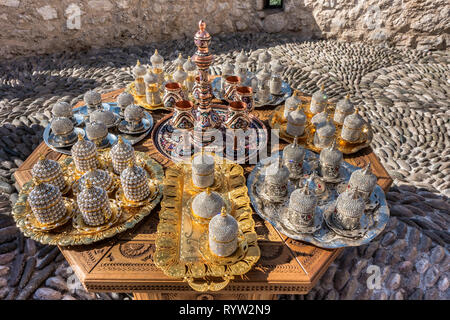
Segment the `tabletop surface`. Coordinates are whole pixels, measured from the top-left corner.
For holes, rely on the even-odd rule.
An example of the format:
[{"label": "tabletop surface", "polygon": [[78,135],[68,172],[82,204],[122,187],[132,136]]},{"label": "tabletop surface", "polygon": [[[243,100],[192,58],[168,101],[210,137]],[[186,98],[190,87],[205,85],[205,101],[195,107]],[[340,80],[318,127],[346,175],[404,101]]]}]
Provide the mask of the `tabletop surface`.
[{"label": "tabletop surface", "polygon": [[[155,251],[156,228],[159,220],[158,213],[160,209],[159,204],[150,214],[133,229],[127,231],[113,238],[86,246],[59,247],[83,284],[89,291],[142,292],[188,292],[193,291],[184,281],[167,277],[153,262],[152,256]],[[253,218],[256,224],[255,229],[258,235],[258,244],[261,250],[261,257],[252,270],[242,277],[236,277],[221,293],[239,293],[263,291],[275,294],[282,293],[306,294],[315,284],[331,263],[343,249],[322,249],[303,242],[288,238],[278,232],[266,221],[254,213]],[[378,183],[386,193],[392,183],[392,180],[370,147],[355,154],[343,156],[346,162],[359,167],[364,167],[370,160],[373,172],[378,178]],[[48,148],[44,142],[37,148],[14,174],[19,187],[31,179],[31,169],[43,152],[49,159],[57,160],[65,156]],[[135,150],[146,152],[164,167],[170,167],[174,163],[158,154],[150,136],[134,146]],[[257,109],[253,113],[268,126],[267,121],[274,107],[265,109]],[[113,102],[123,89],[102,95],[103,102]],[[163,111],[152,111],[155,123],[168,113]],[[254,166],[243,165],[247,177]],[[74,107],[82,106],[82,101]],[[280,139],[281,148],[285,145]]]}]

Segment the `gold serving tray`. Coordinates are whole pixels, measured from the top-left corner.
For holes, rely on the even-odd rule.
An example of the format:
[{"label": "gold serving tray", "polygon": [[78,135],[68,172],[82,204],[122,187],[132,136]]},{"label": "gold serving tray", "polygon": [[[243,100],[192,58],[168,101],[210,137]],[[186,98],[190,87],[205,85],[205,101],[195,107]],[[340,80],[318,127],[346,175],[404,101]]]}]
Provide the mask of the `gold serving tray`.
[{"label": "gold serving tray", "polygon": [[[367,123],[363,126],[362,133],[362,137],[360,141],[356,143],[351,143],[341,139],[342,126],[334,122],[336,129],[335,138],[338,149],[344,154],[352,154],[357,152],[360,150],[369,146],[373,138],[373,134],[371,126]],[[287,121],[284,115],[284,105],[279,105],[274,111],[269,118],[269,126],[273,129],[279,130],[279,137],[288,143],[292,143],[296,138],[286,133]],[[301,137],[299,137],[299,144],[315,152],[319,153],[322,149],[314,145],[314,138],[315,128],[311,121],[311,115],[308,111],[309,107],[309,103],[302,105],[302,109],[307,117],[307,122],[305,128],[305,134]],[[327,108],[328,113],[334,118],[335,107],[333,105],[329,104]]]},{"label": "gold serving tray", "polygon": [[[33,215],[29,206],[27,199],[29,194],[35,185],[30,181],[24,184],[19,194],[18,199],[13,208],[12,213],[14,219],[17,225],[25,236],[44,244],[65,246],[74,245],[85,245],[115,236],[117,234],[134,227],[139,222],[152,211],[159,202],[162,197],[163,188],[162,184],[164,176],[163,168],[158,163],[145,153],[141,152],[135,152],[137,164],[143,166],[149,174],[151,179],[157,182],[157,193],[155,197],[143,206],[139,207],[131,207],[119,205],[114,200],[115,191],[110,197],[110,201],[117,212],[116,219],[107,222],[107,229],[100,226],[97,228],[89,228],[79,227],[80,223],[76,216],[56,228],[49,230],[38,227],[32,222],[36,220],[29,217]],[[68,157],[59,161],[65,177],[72,176],[75,180],[81,177],[75,173],[75,168],[72,157]],[[112,166],[108,150],[99,154],[100,162],[105,170],[111,169]],[[66,196],[74,207],[71,211],[76,212],[76,203],[74,194],[71,192]]]},{"label": "gold serving tray", "polygon": [[257,244],[257,237],[254,227],[254,222],[242,167],[227,160],[215,156],[216,172],[222,176],[222,182],[215,189],[230,205],[230,213],[237,219],[240,231],[239,247],[233,255],[222,258],[204,250],[210,247],[205,243],[209,226],[196,223],[193,219],[187,204],[197,194],[205,190],[193,186],[191,181],[191,163],[180,163],[167,169],[164,184],[163,199],[161,203],[160,219],[157,230],[156,250],[154,256],[154,262],[167,276],[184,280],[195,290],[200,292],[211,291],[218,291],[226,287],[235,276],[243,275],[250,270],[260,257],[260,250]]}]

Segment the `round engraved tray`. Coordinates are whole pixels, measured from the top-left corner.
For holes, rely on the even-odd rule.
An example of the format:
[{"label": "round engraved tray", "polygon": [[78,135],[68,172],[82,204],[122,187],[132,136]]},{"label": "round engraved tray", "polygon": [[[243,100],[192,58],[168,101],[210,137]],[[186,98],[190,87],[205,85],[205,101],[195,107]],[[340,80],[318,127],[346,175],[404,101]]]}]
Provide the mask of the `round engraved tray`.
[{"label": "round engraved tray", "polygon": [[[292,95],[292,90],[288,83],[283,81],[280,94],[276,95],[269,94],[268,101],[263,103],[260,103],[257,98],[256,91],[253,95],[254,99],[254,107],[259,108],[269,106],[276,106],[284,102],[288,98]],[[228,103],[232,101],[224,98],[223,94],[223,90],[221,88],[222,77],[216,77],[212,82],[213,95],[218,99],[228,102]],[[248,79],[243,85],[250,86],[250,80]],[[249,73],[249,78],[253,77],[253,73]]]},{"label": "round engraved tray", "polygon": [[[247,183],[250,198],[256,213],[269,222],[281,233],[293,239],[304,241],[323,248],[337,248],[351,246],[359,246],[367,243],[383,231],[389,218],[389,210],[383,190],[377,185],[370,197],[370,201],[366,205],[366,209],[360,221],[360,227],[356,230],[348,231],[344,230],[337,225],[332,218],[337,197],[347,186],[351,173],[359,168],[343,161],[341,165],[339,182],[330,183],[322,180],[317,170],[318,156],[312,152],[307,151],[304,163],[304,176],[298,180],[289,180],[288,187],[288,195],[279,203],[267,201],[262,192],[266,167],[283,154],[281,152],[265,159],[258,163],[249,175]],[[318,200],[318,209],[315,214],[323,216],[315,218],[314,233],[300,233],[290,222],[286,221],[283,215],[288,207],[290,195],[293,191],[308,182],[310,190],[315,190]]]},{"label": "round engraved tray", "polygon": [[260,250],[257,244],[257,237],[254,227],[254,222],[242,167],[222,158],[215,156],[216,172],[223,176],[222,183],[214,189],[229,203],[229,214],[233,215],[238,222],[240,232],[238,249],[229,257],[219,257],[212,254],[205,243],[208,232],[208,225],[201,224],[194,221],[187,205],[196,194],[205,190],[194,187],[191,181],[191,163],[179,163],[167,169],[164,184],[163,198],[159,216],[160,220],[157,229],[156,250],[154,256],[154,262],[167,276],[185,280],[195,291],[217,291],[222,289],[236,276],[243,275],[251,269],[260,257]]},{"label": "round engraved tray", "polygon": [[[173,161],[178,162],[191,157],[195,151],[195,146],[191,143],[191,148],[186,148],[188,153],[186,154],[176,151],[181,146],[183,146],[183,135],[172,135],[174,130],[170,123],[172,115],[171,113],[157,122],[152,133],[152,139],[157,150],[165,157]],[[253,159],[267,147],[268,137],[267,129],[263,122],[250,113],[250,129],[254,129],[254,137],[245,138],[244,148],[246,161]],[[236,160],[237,155],[233,152],[227,153],[227,148],[225,148],[219,143],[218,149],[211,143],[211,147],[207,146],[204,148],[210,151],[209,148],[214,148],[216,154],[221,155],[232,161]],[[228,110],[227,105],[211,104],[212,111],[216,113],[222,124],[225,120]],[[226,129],[224,125],[221,125],[218,130],[221,132],[224,144],[226,141]]]},{"label": "round engraved tray", "polygon": [[[86,226],[80,218],[74,194],[71,190],[64,198],[67,207],[70,202],[70,218],[53,228],[44,228],[38,225],[31,210],[27,200],[29,194],[34,186],[32,181],[25,183],[20,191],[18,199],[13,208],[12,212],[15,222],[25,236],[29,237],[36,241],[46,244],[65,246],[72,245],[84,245],[99,241],[113,236],[133,227],[153,210],[162,198],[162,183],[164,176],[163,168],[154,160],[144,153],[140,152],[136,152],[136,160],[139,165],[145,168],[151,179],[158,182],[157,188],[153,194],[153,199],[141,207],[134,207],[128,206],[114,200],[116,191],[110,194],[110,203],[113,210],[113,215],[107,219],[104,225],[93,227]],[[64,176],[73,177],[73,181],[77,181],[81,176],[75,169],[72,158],[68,157],[59,161],[63,170]],[[100,161],[102,169],[110,171],[112,165],[109,158],[109,150],[100,154]]]},{"label": "round engraved tray", "polygon": [[[336,130],[335,137],[336,141],[336,145],[343,154],[352,154],[370,145],[373,138],[373,134],[371,126],[367,123],[364,124],[361,134],[361,138],[359,142],[355,143],[350,143],[342,139],[341,138],[342,125],[334,123]],[[279,130],[278,133],[279,137],[285,141],[292,143],[295,137],[289,135],[286,131],[287,121],[284,115],[284,104],[276,108],[269,118],[268,122],[270,127],[273,129]],[[309,107],[309,102],[302,105],[304,111],[307,116],[307,120],[305,128],[305,134],[301,137],[299,137],[299,144],[315,152],[319,152],[323,149],[314,145],[314,137],[315,129],[314,125],[310,122],[311,118],[307,110]],[[334,116],[334,107],[330,103],[327,109],[332,119]],[[302,100],[307,97],[302,96]]]},{"label": "round engraved tray", "polygon": [[[102,146],[98,147],[99,150],[109,148],[116,143],[119,135],[122,136],[123,140],[133,145],[141,141],[151,132],[154,122],[153,117],[147,112],[144,113],[145,126],[146,130],[143,132],[139,132],[135,134],[125,133],[118,130],[118,127],[121,122],[119,116],[120,109],[115,102],[110,102],[106,103],[102,103],[103,109],[114,113],[116,117],[116,122],[114,126],[108,129],[109,133]],[[71,155],[71,147],[76,143],[77,139],[70,143],[63,146],[53,142],[53,135],[51,131],[51,123],[44,130],[43,135],[44,141],[48,147],[57,152],[68,155]],[[74,130],[76,134],[80,133],[84,136],[86,136],[84,128],[85,126],[85,120],[89,119],[88,111],[86,105],[73,109],[74,118],[76,123]]]}]

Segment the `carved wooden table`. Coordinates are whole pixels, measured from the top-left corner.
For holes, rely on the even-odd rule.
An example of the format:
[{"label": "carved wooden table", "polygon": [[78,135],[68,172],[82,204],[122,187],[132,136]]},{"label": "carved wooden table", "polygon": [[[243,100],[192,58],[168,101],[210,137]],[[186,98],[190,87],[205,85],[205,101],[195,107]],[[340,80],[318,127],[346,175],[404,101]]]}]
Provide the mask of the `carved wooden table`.
[{"label": "carved wooden table", "polygon": [[[322,249],[303,242],[290,239],[276,231],[271,225],[254,214],[261,256],[255,267],[242,278],[235,279],[221,292],[204,293],[194,292],[185,282],[167,277],[154,265],[152,257],[155,250],[156,227],[158,223],[158,213],[160,208],[159,204],[153,212],[134,228],[113,238],[87,246],[59,247],[63,254],[86,289],[93,292],[133,292],[135,299],[271,299],[277,294],[307,294],[316,283],[334,259],[341,253],[343,249]],[[356,154],[344,157],[348,163],[361,167],[371,160],[373,172],[378,176],[378,183],[386,193],[393,181],[369,147]],[[31,169],[41,153],[46,154],[48,158],[56,160],[65,156],[49,149],[44,142],[38,147],[14,174],[19,187],[31,179]],[[165,167],[171,166],[172,162],[164,158],[157,152],[150,137],[135,146],[135,150],[146,152]],[[101,96],[104,102],[114,101],[123,90],[117,90]],[[255,110],[258,117],[266,123],[272,110],[268,109]],[[154,111],[152,114],[156,122],[166,114],[162,111]],[[253,166],[243,166],[248,175]],[[83,104],[79,103],[75,108]]]}]

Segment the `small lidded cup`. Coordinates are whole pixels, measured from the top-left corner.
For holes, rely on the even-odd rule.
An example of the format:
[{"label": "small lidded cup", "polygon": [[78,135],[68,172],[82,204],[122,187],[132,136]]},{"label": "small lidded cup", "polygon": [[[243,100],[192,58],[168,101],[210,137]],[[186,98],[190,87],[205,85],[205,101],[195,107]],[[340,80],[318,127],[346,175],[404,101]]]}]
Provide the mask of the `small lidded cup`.
[{"label": "small lidded cup", "polygon": [[336,148],[336,144],[334,141],[331,146],[321,150],[319,159],[320,163],[321,176],[324,178],[337,179],[340,175],[340,169],[341,163],[343,159],[343,155],[341,151]]},{"label": "small lidded cup", "polygon": [[315,194],[309,189],[307,181],[303,188],[294,190],[291,194],[289,203],[288,212],[288,219],[291,224],[299,230],[303,228],[311,227],[314,223],[314,219],[318,200]]},{"label": "small lidded cup", "polygon": [[203,224],[209,223],[212,218],[220,213],[225,205],[224,201],[222,197],[219,193],[212,191],[212,193],[208,187],[207,190],[200,193],[195,196],[192,202],[191,209],[195,220]]},{"label": "small lidded cup", "polygon": [[67,188],[67,184],[66,184],[60,164],[56,161],[50,159],[46,159],[44,155],[41,155],[39,159],[33,167],[31,172],[33,177],[42,182],[51,184],[57,187],[62,194]]},{"label": "small lidded cup", "polygon": [[84,173],[90,170],[99,168],[98,155],[96,145],[91,141],[85,140],[81,133],[78,137],[78,140],[71,149],[71,154],[77,171],[83,173]]},{"label": "small lidded cup", "polygon": [[74,126],[73,121],[68,118],[62,117],[52,119],[51,124],[51,130],[54,135],[55,142],[64,145],[71,143],[75,141],[77,136],[74,130]]},{"label": "small lidded cup", "polygon": [[370,196],[375,188],[377,183],[377,177],[370,171],[371,165],[370,161],[365,168],[354,171],[351,176],[348,185],[348,189],[354,190],[358,191],[363,200],[367,202],[369,200]]},{"label": "small lidded cup", "polygon": [[365,204],[364,200],[360,197],[357,190],[351,190],[347,189],[345,192],[341,193],[336,201],[336,208],[333,216],[334,220],[339,226],[345,230],[354,230],[360,227],[360,220],[364,212],[365,208]]},{"label": "small lidded cup", "polygon": [[57,187],[52,184],[42,182],[38,179],[34,178],[34,182],[35,186],[30,193],[28,197],[28,201],[31,209],[36,219],[40,224],[45,225],[53,224],[61,220],[67,215],[67,211],[61,193]]},{"label": "small lidded cup", "polygon": [[354,113],[348,116],[344,119],[344,121],[341,133],[341,138],[346,141],[351,143],[355,143],[359,141],[362,133],[363,127],[365,123],[361,116],[359,115],[357,107]]},{"label": "small lidded cup", "polygon": [[140,130],[143,126],[144,125],[142,121],[144,117],[144,112],[140,106],[133,104],[128,106],[125,110],[124,115],[125,120],[127,123],[126,128],[132,131],[136,131]]},{"label": "small lidded cup", "polygon": [[89,226],[99,226],[105,223],[110,218],[112,213],[107,193],[104,189],[95,186],[91,183],[90,179],[86,179],[85,186],[82,190],[77,196],[77,204],[81,214],[84,222]]},{"label": "small lidded cup", "polygon": [[52,114],[54,118],[65,117],[65,118],[69,118],[74,124],[75,125],[76,124],[76,120],[73,116],[73,110],[70,105],[69,103],[65,102],[60,102],[53,104],[52,110]]},{"label": "small lidded cup", "polygon": [[84,174],[79,180],[79,191],[86,187],[86,182],[88,181],[95,187],[103,189],[108,193],[111,193],[114,189],[114,184],[113,180],[108,172],[104,170],[98,169],[92,169]]},{"label": "small lidded cup", "polygon": [[88,139],[92,141],[97,145],[95,146],[101,146],[105,139],[107,138],[108,134],[108,130],[107,126],[103,123],[102,122],[92,121],[94,122],[87,123],[85,128],[86,134]]},{"label": "small lidded cup", "polygon": [[346,117],[354,112],[354,107],[352,103],[351,103],[349,99],[349,95],[348,95],[343,99],[339,100],[336,105],[336,108],[334,116],[334,121],[338,124],[342,126]]},{"label": "small lidded cup", "polygon": [[306,117],[300,105],[299,107],[298,105],[297,109],[289,113],[287,119],[287,123],[286,132],[287,134],[296,137],[294,136],[299,136],[299,137],[303,135],[305,131]]},{"label": "small lidded cup", "polygon": [[315,132],[314,141],[314,145],[319,148],[325,148],[329,146],[335,141],[335,137],[336,129],[333,123],[329,121],[325,121],[327,122],[322,122],[318,127]]},{"label": "small lidded cup", "polygon": [[192,163],[192,180],[194,185],[199,188],[205,188],[210,187],[214,184],[215,162],[214,157],[210,156],[212,155],[205,154],[202,149],[202,152],[194,157]]},{"label": "small lidded cup", "polygon": [[89,120],[92,124],[92,122],[103,123],[107,128],[111,128],[115,126],[117,123],[117,119],[114,113],[110,111],[106,110],[96,110],[89,115]]},{"label": "small lidded cup", "polygon": [[265,197],[274,202],[282,202],[286,196],[288,191],[287,188],[290,173],[286,166],[284,165],[281,156],[277,160],[268,166],[265,171],[265,176],[263,188],[263,192],[265,195]]},{"label": "small lidded cup", "polygon": [[112,162],[114,173],[120,175],[128,166],[129,162],[135,162],[135,156],[134,149],[130,144],[123,141],[122,136],[119,135],[117,143],[112,147],[110,151],[110,155]]},{"label": "small lidded cup", "polygon": [[327,105],[328,99],[328,97],[324,90],[324,85],[322,85],[320,90],[316,91],[312,96],[311,102],[310,105],[310,113],[314,115],[321,112],[325,110]]},{"label": "small lidded cup", "polygon": [[293,95],[286,99],[283,114],[285,119],[287,119],[290,112],[297,110],[297,109],[302,103],[302,101],[298,95],[297,91],[295,91]]},{"label": "small lidded cup", "polygon": [[88,114],[96,110],[101,109],[102,109],[102,104],[101,106],[102,100],[101,96],[98,92],[91,90],[87,92],[86,92],[84,96],[84,101],[87,107],[87,110]]},{"label": "small lidded cup", "polygon": [[290,173],[290,179],[298,179],[302,176],[303,172],[303,163],[306,153],[305,149],[298,145],[298,137],[296,137],[293,143],[286,146],[283,151],[283,160],[284,164],[288,169]]},{"label": "small lidded cup", "polygon": [[239,228],[238,223],[235,218],[227,213],[225,208],[223,207],[221,213],[214,216],[211,220],[208,227],[209,235],[209,243],[210,251],[217,256],[222,257],[226,257],[232,255],[236,251],[238,246],[238,242]]},{"label": "small lidded cup", "polygon": [[119,106],[120,110],[120,115],[123,119],[124,113],[124,111],[126,107],[134,103],[134,99],[133,95],[127,92],[122,92],[117,98],[117,105]]},{"label": "small lidded cup", "polygon": [[142,167],[135,165],[131,160],[128,166],[125,170],[123,170],[120,176],[121,183],[126,200],[133,202],[138,202],[146,200],[150,195],[151,191],[150,190],[148,179],[149,178],[147,172]]}]

